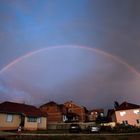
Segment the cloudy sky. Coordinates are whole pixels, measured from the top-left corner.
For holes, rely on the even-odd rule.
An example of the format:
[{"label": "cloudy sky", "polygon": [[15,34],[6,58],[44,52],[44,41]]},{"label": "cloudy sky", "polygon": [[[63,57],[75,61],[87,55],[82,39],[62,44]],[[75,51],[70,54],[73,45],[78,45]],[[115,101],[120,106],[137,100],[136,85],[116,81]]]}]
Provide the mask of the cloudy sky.
[{"label": "cloudy sky", "polygon": [[0,0],[0,101],[6,101],[4,100],[23,102],[38,105],[54,100],[59,103],[62,103],[68,100],[72,100],[81,105],[87,106],[89,108],[109,108],[113,106],[113,101],[117,100],[121,103],[123,101],[128,101],[134,103],[140,104],[140,37],[140,0],[56,0]]}]

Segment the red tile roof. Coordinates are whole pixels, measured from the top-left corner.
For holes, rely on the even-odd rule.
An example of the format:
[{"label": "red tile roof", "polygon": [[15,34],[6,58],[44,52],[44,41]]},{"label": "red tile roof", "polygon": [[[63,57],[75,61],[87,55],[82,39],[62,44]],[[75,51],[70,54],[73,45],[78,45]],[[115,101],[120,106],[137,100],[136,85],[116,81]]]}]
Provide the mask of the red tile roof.
[{"label": "red tile roof", "polygon": [[0,112],[5,113],[9,113],[20,114],[24,114],[26,116],[40,117],[42,116],[46,117],[46,113],[43,112],[39,109],[34,106],[25,104],[10,102],[4,102],[0,104]]},{"label": "red tile roof", "polygon": [[52,106],[59,106],[56,102],[52,101],[49,102],[40,106],[40,108],[44,107],[45,106],[49,106],[47,105]]},{"label": "red tile roof", "polygon": [[91,112],[104,113],[104,109],[93,109],[88,112],[92,113]]},{"label": "red tile roof", "polygon": [[140,105],[138,105],[126,102],[124,102],[115,109],[117,110],[124,110],[135,109],[140,108]]}]

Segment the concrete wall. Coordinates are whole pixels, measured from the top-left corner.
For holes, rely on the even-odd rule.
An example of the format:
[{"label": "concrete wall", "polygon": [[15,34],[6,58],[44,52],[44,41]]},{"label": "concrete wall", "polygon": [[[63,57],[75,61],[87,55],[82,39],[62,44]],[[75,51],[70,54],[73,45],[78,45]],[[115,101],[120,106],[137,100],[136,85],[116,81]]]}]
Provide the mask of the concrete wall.
[{"label": "concrete wall", "polygon": [[21,121],[20,115],[14,115],[13,113],[13,117],[12,122],[8,122],[6,121],[7,117],[7,114],[2,114],[1,112],[0,117],[0,130],[16,130],[18,128]]},{"label": "concrete wall", "polygon": [[102,123],[101,126],[111,126],[112,128],[116,126],[116,123],[114,122],[111,122],[107,123]]},{"label": "concrete wall", "polygon": [[28,122],[28,118],[26,117],[25,117],[24,130],[37,130],[38,126],[38,123],[36,122]]},{"label": "concrete wall", "polygon": [[41,117],[41,121],[39,124],[38,121],[34,122],[28,122],[28,117],[25,117],[24,131],[25,130],[39,130],[37,129],[42,130],[46,130],[47,128],[47,118],[45,117]]},{"label": "concrete wall", "polygon": [[37,124],[39,125],[37,126],[39,130],[42,130],[45,129],[43,130],[47,129],[47,118],[45,117],[41,117],[41,122]]}]

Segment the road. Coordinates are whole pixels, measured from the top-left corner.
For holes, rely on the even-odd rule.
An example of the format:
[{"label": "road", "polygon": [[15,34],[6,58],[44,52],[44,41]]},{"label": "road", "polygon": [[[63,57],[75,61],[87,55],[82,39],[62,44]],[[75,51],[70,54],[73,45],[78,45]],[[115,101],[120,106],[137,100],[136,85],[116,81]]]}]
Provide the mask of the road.
[{"label": "road", "polygon": [[[127,135],[125,136],[132,135],[140,135],[140,131],[139,133],[97,133],[99,134],[95,133],[90,134],[92,133],[88,134],[80,133],[76,134],[78,133],[71,133],[57,134],[42,134],[28,133],[22,133],[21,136],[88,136],[92,135],[99,136],[123,136]],[[18,133],[6,132],[0,132],[0,136],[16,136],[17,134]]]}]

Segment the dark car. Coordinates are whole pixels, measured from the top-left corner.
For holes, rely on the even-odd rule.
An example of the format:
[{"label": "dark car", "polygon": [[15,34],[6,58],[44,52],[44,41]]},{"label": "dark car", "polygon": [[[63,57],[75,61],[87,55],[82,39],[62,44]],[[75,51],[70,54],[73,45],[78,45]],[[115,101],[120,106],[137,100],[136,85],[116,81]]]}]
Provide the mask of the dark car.
[{"label": "dark car", "polygon": [[69,132],[74,133],[74,132],[77,133],[81,132],[81,128],[79,124],[71,124],[69,130]]},{"label": "dark car", "polygon": [[99,127],[101,126],[93,125],[89,125],[87,128],[88,132],[91,133],[99,133],[101,128]]}]

